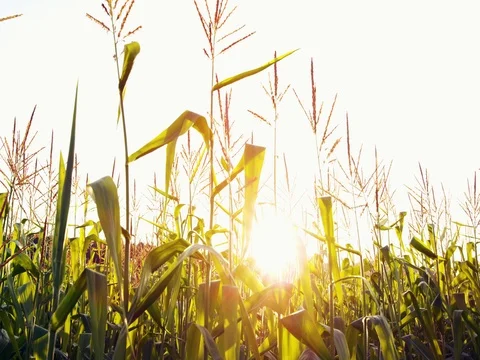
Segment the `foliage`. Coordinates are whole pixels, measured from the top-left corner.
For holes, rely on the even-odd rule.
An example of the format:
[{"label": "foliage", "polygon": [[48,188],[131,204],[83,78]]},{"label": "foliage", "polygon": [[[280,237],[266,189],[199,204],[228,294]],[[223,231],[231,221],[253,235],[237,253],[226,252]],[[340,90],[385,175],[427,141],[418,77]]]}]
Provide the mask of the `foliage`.
[{"label": "foliage", "polygon": [[[471,359],[480,357],[480,276],[478,268],[477,231],[480,209],[475,176],[462,206],[468,219],[464,224],[451,220],[446,199],[437,200],[426,171],[421,167],[418,188],[408,188],[411,202],[410,228],[405,227],[407,212],[396,213],[388,187],[389,167],[382,166],[375,153],[375,170],[365,178],[360,165],[361,154],[353,156],[348,117],[346,123],[346,161],[333,159],[343,137],[332,138],[332,116],[336,98],[322,130],[321,111],[318,107],[313,59],[310,64],[312,109],[308,111],[295,90],[296,97],[310,123],[317,150],[318,170],[312,197],[313,222],[299,228],[298,265],[289,281],[267,278],[248,256],[252,240],[251,231],[268,181],[263,177],[266,148],[234,139],[229,111],[232,92],[224,93],[229,85],[273,67],[274,82],[267,94],[271,95],[276,125],[279,115],[277,108],[288,90],[278,93],[278,65],[296,51],[290,51],[258,67],[219,81],[214,67],[219,56],[254,34],[238,35],[242,28],[224,30],[235,11],[226,1],[205,2],[205,10],[194,1],[209,46],[203,50],[211,62],[210,110],[208,117],[187,110],[140,149],[129,155],[124,107],[126,80],[135,74],[135,58],[141,50],[137,42],[126,43],[122,67],[118,55],[117,42],[135,34],[141,26],[123,35],[134,0],[101,3],[110,25],[87,13],[100,28],[112,33],[118,77],[119,112],[124,130],[126,194],[124,227],[120,224],[122,206],[114,180],[109,176],[80,185],[75,149],[77,109],[82,103],[78,84],[75,93],[69,152],[66,166],[61,153],[55,170],[52,150],[45,166],[39,158],[42,149],[31,150],[33,112],[22,138],[14,123],[11,139],[2,138],[2,185],[6,191],[0,193],[0,358],[99,359],[343,359]],[[161,205],[152,223],[157,244],[129,243],[135,231],[131,226],[129,172],[128,164],[166,146],[164,190],[153,184],[153,200]],[[341,242],[341,219],[358,238],[358,247]],[[282,212],[274,148],[274,212]],[[359,217],[366,216],[371,224],[371,234],[359,234]],[[197,199],[208,200],[207,216],[202,218],[197,210]],[[373,255],[362,249],[360,238],[372,238]],[[190,139],[192,129],[200,133],[203,142],[197,147]],[[178,187],[187,186],[188,202],[182,203],[178,195]],[[306,239],[317,241],[316,253],[306,252]],[[186,181],[178,180],[178,163],[183,161]],[[218,51],[218,43],[233,36],[240,36]],[[289,192],[290,182],[285,159],[285,182]],[[268,122],[266,118],[250,110],[256,118]],[[187,142],[180,151],[176,145]],[[82,217],[79,225],[77,209]]]}]

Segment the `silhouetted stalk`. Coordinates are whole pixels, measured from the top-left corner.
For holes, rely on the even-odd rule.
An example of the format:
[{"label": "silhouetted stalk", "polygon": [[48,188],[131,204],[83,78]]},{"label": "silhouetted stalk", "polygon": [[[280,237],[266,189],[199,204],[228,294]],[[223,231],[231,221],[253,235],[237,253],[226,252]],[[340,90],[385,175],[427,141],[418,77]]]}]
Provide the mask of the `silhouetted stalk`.
[{"label": "silhouetted stalk", "polygon": [[[125,229],[127,234],[130,234],[130,182],[128,156],[128,142],[124,104],[124,100],[122,91],[119,87],[119,96],[121,117],[123,134],[124,151],[125,161],[125,204],[126,208],[125,219]],[[124,288],[123,297],[125,313],[128,313],[129,293],[129,266],[128,266],[130,259],[130,241],[129,236],[125,236],[125,250],[124,283]],[[118,53],[118,40],[116,34],[116,29],[113,14],[113,9],[110,7],[110,14],[111,26],[114,45],[115,59],[118,81],[120,82],[121,77]]]}]

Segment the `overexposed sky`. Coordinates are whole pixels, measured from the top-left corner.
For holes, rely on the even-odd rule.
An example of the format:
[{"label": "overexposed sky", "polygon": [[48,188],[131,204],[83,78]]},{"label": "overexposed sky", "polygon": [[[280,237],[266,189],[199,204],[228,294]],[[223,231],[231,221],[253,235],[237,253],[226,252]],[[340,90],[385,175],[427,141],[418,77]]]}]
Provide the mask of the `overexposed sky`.
[{"label": "overexposed sky", "polygon": [[[279,64],[280,88],[290,83],[308,106],[310,101],[309,58],[314,57],[319,98],[328,110],[336,92],[338,99],[333,121],[340,124],[338,136],[344,135],[344,118],[348,110],[355,149],[364,144],[364,161],[374,162],[373,151],[375,144],[382,158],[393,161],[392,183],[399,193],[399,203],[404,205],[405,184],[413,185],[419,162],[430,171],[434,183],[443,182],[452,193],[454,204],[466,188],[466,178],[479,168],[480,76],[480,27],[477,2],[417,1],[388,2],[382,1],[246,0],[238,2],[238,11],[232,19],[231,27],[246,24],[245,33],[256,31],[255,35],[218,59],[219,78],[223,78],[262,64],[272,58],[275,50],[280,54],[296,48],[302,49]],[[117,107],[115,71],[111,37],[86,18],[85,11],[104,19],[99,1],[9,1],[0,6],[0,17],[22,12],[24,17],[0,23],[1,55],[0,60],[0,136],[9,135],[14,116],[24,125],[34,105],[38,105],[34,128],[39,131],[38,142],[47,146],[51,128],[55,131],[57,149],[67,150],[76,79],[80,80],[77,148],[82,171],[89,173],[92,180],[110,174],[113,155],[119,153],[118,164],[122,164],[121,131],[115,125]],[[142,47],[128,84],[126,107],[131,153],[155,136],[186,109],[207,115],[209,95],[209,62],[203,54],[206,41],[192,1],[175,1],[165,2],[137,0],[129,27],[144,26],[132,40],[138,40]],[[310,186],[310,172],[317,170],[313,155],[307,162],[305,155],[314,152],[309,125],[290,91],[280,109],[279,131],[281,151],[286,151],[292,172],[296,173],[299,186]],[[271,107],[260,85],[269,83],[265,72],[233,85],[233,112],[240,130],[248,134],[253,130],[258,143],[269,145],[269,129],[251,117],[247,108],[268,116]],[[152,170],[163,172],[163,150],[133,164],[132,171],[144,186],[151,181]],[[345,152],[344,142],[338,151]]]}]

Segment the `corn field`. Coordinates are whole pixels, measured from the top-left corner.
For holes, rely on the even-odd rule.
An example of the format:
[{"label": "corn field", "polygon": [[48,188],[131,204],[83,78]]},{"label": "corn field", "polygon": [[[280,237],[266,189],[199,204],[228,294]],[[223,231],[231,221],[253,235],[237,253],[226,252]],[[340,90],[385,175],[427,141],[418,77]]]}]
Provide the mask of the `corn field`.
[{"label": "corn field", "polygon": [[[117,83],[111,85],[118,93],[118,112],[111,117],[123,128],[124,166],[99,179],[82,179],[76,151],[77,110],[83,106],[81,79],[72,93],[73,104],[68,155],[53,154],[54,135],[46,161],[44,149],[34,149],[35,107],[25,128],[19,130],[16,119],[10,132],[2,125],[1,143],[0,246],[0,359],[170,359],[174,360],[301,359],[478,359],[480,355],[480,280],[477,229],[480,223],[480,202],[475,175],[469,181],[461,204],[465,221],[453,221],[448,198],[431,184],[428,171],[420,166],[417,184],[408,188],[409,210],[397,212],[389,182],[391,164],[384,164],[375,153],[374,170],[364,174],[362,152],[354,153],[348,115],[345,119],[346,134],[339,134],[335,118],[336,96],[326,111],[317,95],[314,59],[307,66],[311,89],[297,89],[279,82],[281,65],[296,55],[297,50],[276,54],[256,68],[235,70],[235,75],[221,78],[216,70],[222,54],[247,43],[254,34],[243,27],[230,27],[236,7],[224,0],[192,1],[206,42],[202,50],[209,61],[210,89],[205,115],[186,109],[164,129],[152,129],[157,135],[138,149],[128,149],[128,128],[135,122],[126,112],[128,78],[135,72],[135,58],[142,56],[140,44],[130,40],[143,26],[130,24],[129,15],[136,2],[104,0],[96,13],[85,14],[100,34],[111,37]],[[278,152],[277,133],[283,99],[292,96],[309,125],[317,149],[315,171],[309,209],[285,205],[293,186],[285,155]],[[271,276],[265,273],[258,260],[251,256],[252,232],[264,206],[288,218],[296,211],[304,221],[295,225],[296,264]],[[236,135],[230,107],[236,82],[268,72],[268,84],[262,86],[272,109],[270,117],[251,109],[245,109],[253,120],[270,125],[274,147],[268,149]],[[160,149],[165,153],[162,182],[154,177],[149,189],[153,206],[150,217],[135,215],[137,187],[130,165],[137,161],[148,161],[148,155]],[[143,242],[137,233],[139,221],[148,224],[154,243]],[[273,163],[271,174],[264,174],[267,159]],[[368,220],[369,230],[362,234],[361,219]],[[0,19],[16,22],[20,14]],[[273,230],[264,236],[279,236]],[[301,94],[311,92],[306,101]],[[306,245],[313,242],[315,251]]]}]

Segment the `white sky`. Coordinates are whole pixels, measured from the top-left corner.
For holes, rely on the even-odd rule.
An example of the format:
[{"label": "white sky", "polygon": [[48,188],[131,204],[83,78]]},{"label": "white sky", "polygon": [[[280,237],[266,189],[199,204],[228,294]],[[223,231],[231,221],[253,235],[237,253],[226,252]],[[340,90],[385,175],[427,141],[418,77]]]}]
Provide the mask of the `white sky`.
[{"label": "white sky", "polygon": [[[430,171],[434,183],[443,182],[452,193],[454,203],[462,198],[467,179],[479,166],[478,124],[480,120],[480,67],[478,6],[476,1],[404,1],[395,3],[383,1],[247,0],[241,2],[230,26],[247,24],[245,32],[256,31],[254,36],[218,60],[219,77],[223,78],[262,64],[271,59],[275,50],[280,54],[296,48],[302,49],[279,64],[280,87],[290,83],[309,105],[309,60],[314,57],[319,98],[328,110],[336,92],[339,98],[333,120],[341,125],[338,135],[343,135],[343,121],[348,110],[354,144],[365,148],[364,161],[373,161],[373,149],[376,144],[382,158],[393,161],[393,185],[399,192],[399,204],[403,204],[404,184],[413,185],[419,162]],[[15,115],[22,125],[26,122],[34,105],[38,105],[34,128],[39,131],[39,143],[47,145],[51,129],[55,130],[56,150],[67,151],[75,84],[80,79],[77,147],[82,171],[89,173],[92,180],[110,174],[113,155],[119,153],[118,164],[123,162],[120,131],[115,124],[117,107],[115,71],[110,37],[84,16],[86,11],[103,18],[100,1],[4,1],[0,9],[0,17],[23,12],[23,17],[0,24],[1,51],[0,64],[0,112],[1,136],[9,135]],[[129,81],[126,100],[130,153],[151,139],[186,109],[207,115],[209,92],[209,63],[202,50],[206,43],[193,3],[189,1],[138,1],[129,28],[143,25],[143,30],[133,40],[139,41],[142,48]],[[292,172],[297,172],[299,186],[310,186],[311,177],[302,175],[316,169],[315,162],[308,163],[301,157],[315,148],[304,140],[310,137],[309,126],[291,91],[280,110],[280,142],[287,153]],[[232,86],[236,122],[248,133],[253,129],[260,144],[268,142],[268,129],[248,115],[247,108],[269,115],[269,101],[260,86],[269,80],[266,72]],[[133,164],[132,171],[144,186],[151,183],[152,169],[162,173],[164,152],[160,151]]]}]

